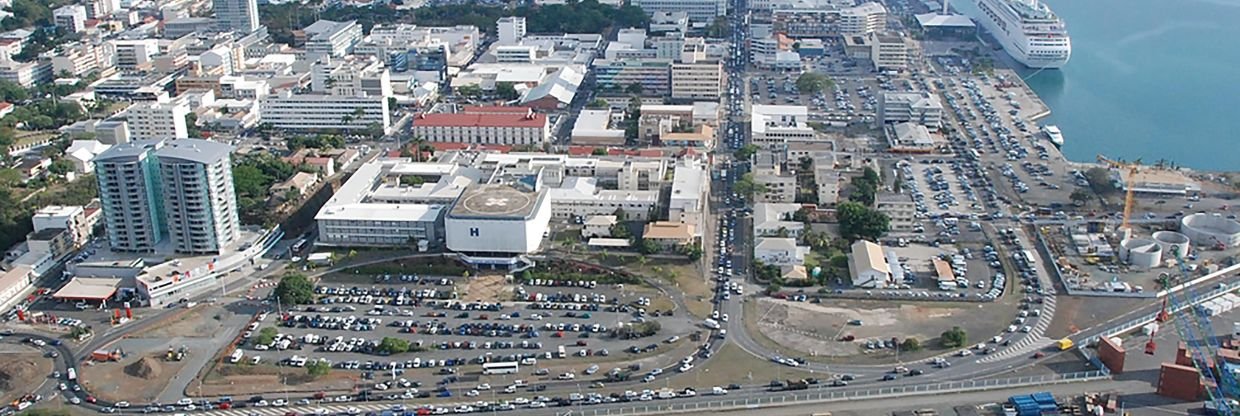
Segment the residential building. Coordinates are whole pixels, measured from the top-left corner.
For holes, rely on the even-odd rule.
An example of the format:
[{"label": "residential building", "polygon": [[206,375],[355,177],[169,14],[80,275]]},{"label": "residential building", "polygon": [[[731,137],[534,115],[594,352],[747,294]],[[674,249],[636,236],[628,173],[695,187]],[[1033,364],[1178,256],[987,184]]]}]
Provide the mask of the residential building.
[{"label": "residential building", "polygon": [[888,217],[890,230],[894,232],[911,232],[916,224],[916,204],[909,195],[900,193],[882,192],[876,196],[875,203],[875,209]]},{"label": "residential building", "polygon": [[808,124],[808,108],[804,106],[760,105],[752,105],[751,110],[750,137],[751,143],[771,149],[783,149],[788,141],[814,139],[814,130]]},{"label": "residential building", "polygon": [[699,125],[691,131],[677,131],[673,130],[665,131],[659,136],[659,142],[662,146],[673,147],[682,147],[708,149],[714,147],[715,138],[716,134],[715,129],[708,125]]},{"label": "residential building", "polygon": [[172,139],[180,139],[189,137],[186,122],[186,117],[189,113],[189,108],[183,101],[163,99],[149,102],[137,102],[131,105],[126,111],[126,119],[133,140]]},{"label": "residential building", "polygon": [[516,16],[506,16],[497,20],[498,45],[504,46],[520,44],[521,39],[525,37],[527,31],[525,18]]},{"label": "residential building", "polygon": [[613,215],[594,215],[586,218],[583,222],[582,237],[587,238],[603,237],[604,238],[611,237],[611,227],[618,223],[618,218]]},{"label": "residential building", "polygon": [[99,195],[104,213],[104,221],[111,250],[127,252],[153,252],[166,235],[166,218],[162,210],[162,198],[159,177],[159,168],[153,151],[163,143],[156,141],[128,142],[115,146],[95,158],[96,176],[99,183]]},{"label": "residential building", "polygon": [[871,34],[871,39],[872,47],[870,56],[875,69],[881,71],[902,71],[908,67],[909,49],[906,39],[902,35],[897,32],[876,32]]},{"label": "residential building", "polygon": [[67,5],[56,8],[53,12],[53,20],[56,26],[70,33],[75,33],[84,31],[87,18],[87,10],[85,6],[79,5]]},{"label": "residential building", "polygon": [[858,288],[877,289],[887,288],[900,283],[894,280],[891,268],[880,245],[864,240],[858,240],[851,245],[850,268],[853,286]]},{"label": "residential building", "polygon": [[341,57],[353,52],[354,47],[362,38],[362,27],[355,21],[338,22],[326,20],[319,20],[303,29],[306,37],[305,46],[307,53],[323,56],[332,56]]},{"label": "residential building", "polygon": [[433,142],[445,142],[516,145],[542,145],[550,140],[550,127],[547,115],[535,113],[528,107],[467,107],[463,113],[426,113],[418,115],[413,121],[412,131],[414,136]]},{"label": "residential building", "polygon": [[112,146],[96,140],[74,140],[65,152],[65,158],[74,164],[74,171],[78,173],[91,173],[95,171],[93,160],[100,154]]},{"label": "residential building", "polygon": [[806,246],[798,246],[796,238],[764,237],[756,239],[754,249],[754,257],[755,261],[766,265],[781,266],[803,265],[805,261],[805,255],[811,250]]},{"label": "residential building", "polygon": [[642,236],[643,240],[651,241],[661,248],[666,249],[686,246],[695,242],[695,236],[697,234],[692,225],[680,222],[662,221],[646,223]]},{"label": "residential building", "polygon": [[87,215],[85,206],[46,206],[36,211],[32,217],[33,231],[37,233],[50,229],[63,229],[67,230],[75,248],[87,243],[94,229],[98,219]]},{"label": "residential building", "polygon": [[153,66],[154,57],[159,53],[159,46],[156,39],[123,39],[107,41],[112,45],[109,49],[115,52],[113,57],[116,68],[124,70],[139,70],[148,69]]},{"label": "residential building", "polygon": [[676,100],[718,100],[721,95],[725,78],[722,64],[718,61],[703,61],[694,63],[678,62],[671,64],[671,99]]},{"label": "residential building", "polygon": [[390,131],[391,121],[387,98],[380,96],[342,96],[323,94],[294,94],[291,90],[265,96],[260,101],[260,112],[263,122],[277,129],[308,132],[317,131],[342,130],[361,132],[375,128],[379,129],[385,134]]},{"label": "residential building", "polygon": [[159,165],[159,191],[162,195],[162,207],[173,249],[179,253],[197,254],[220,253],[240,237],[240,224],[231,168],[231,145],[207,140],[185,139],[170,141],[154,151]]},{"label": "residential building", "polygon": [[930,130],[935,131],[942,127],[943,117],[943,106],[938,96],[929,92],[887,92],[882,94],[879,101],[878,112],[880,123],[887,124],[905,122],[910,122],[924,126]]},{"label": "residential building", "polygon": [[8,81],[26,88],[32,88],[36,83],[45,82],[51,78],[51,65],[45,62],[23,62],[11,61],[0,61],[0,80]]},{"label": "residential building", "polygon": [[753,231],[755,237],[782,237],[799,238],[805,229],[805,223],[793,219],[794,214],[803,208],[802,204],[790,203],[755,203],[753,209]]},{"label": "residential building", "polygon": [[352,57],[336,59],[328,56],[322,58],[312,66],[311,75],[311,88],[313,92],[339,96],[362,96],[391,97],[393,93],[390,73],[382,61],[374,57],[358,58]]},{"label": "residential building", "polygon": [[639,7],[648,14],[652,16],[657,13],[667,13],[684,12],[691,21],[709,24],[716,18],[727,14],[728,4],[727,0],[634,0],[631,4]]},{"label": "residential building", "polygon": [[119,0],[88,0],[85,4],[87,11],[87,17],[90,19],[94,19],[103,20],[109,17],[113,13],[121,9]]},{"label": "residential building", "polygon": [[54,75],[67,74],[72,77],[80,77],[95,71],[101,69],[101,60],[99,48],[86,43],[74,43],[61,46],[60,52],[51,56],[52,72]]},{"label": "residential building", "polygon": [[797,178],[793,173],[785,170],[779,156],[771,151],[762,151],[756,155],[751,172],[754,183],[765,186],[766,192],[754,196],[754,200],[758,202],[795,202],[797,195]]},{"label": "residential building", "polygon": [[259,25],[259,12],[256,0],[213,0],[213,4],[215,13],[215,17],[220,31],[231,31],[246,34],[250,33],[258,29]]}]

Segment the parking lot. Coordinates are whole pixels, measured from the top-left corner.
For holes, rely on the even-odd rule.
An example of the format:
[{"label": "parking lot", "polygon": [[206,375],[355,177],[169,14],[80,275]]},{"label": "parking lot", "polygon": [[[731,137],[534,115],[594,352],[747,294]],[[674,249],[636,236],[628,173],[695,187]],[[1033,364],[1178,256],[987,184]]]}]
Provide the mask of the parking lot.
[{"label": "parking lot", "polygon": [[[516,361],[527,367],[520,372],[540,375],[538,369],[576,358],[576,362],[603,362],[628,360],[659,353],[671,347],[663,340],[688,336],[692,329],[688,318],[666,311],[644,310],[650,300],[615,286],[586,282],[533,281],[531,285],[515,285],[513,295],[519,302],[476,302],[454,299],[456,279],[444,277],[385,276],[363,285],[331,283],[316,287],[317,303],[260,315],[243,333],[243,345],[235,363],[270,363],[300,367],[322,358],[338,369],[362,371],[363,378],[388,379],[394,375],[427,382],[437,379],[441,382],[455,381],[465,373],[477,374],[477,364]],[[391,351],[384,338],[407,340],[409,353]],[[655,327],[652,336],[625,338],[626,329]],[[402,374],[416,368],[437,369],[408,375]],[[269,338],[262,333],[272,328],[279,334]]]}]

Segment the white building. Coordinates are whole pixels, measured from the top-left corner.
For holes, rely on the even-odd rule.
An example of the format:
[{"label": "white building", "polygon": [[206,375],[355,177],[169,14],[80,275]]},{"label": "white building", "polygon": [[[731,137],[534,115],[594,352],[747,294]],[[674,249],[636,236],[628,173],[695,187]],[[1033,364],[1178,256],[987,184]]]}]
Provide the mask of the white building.
[{"label": "white building", "polygon": [[907,152],[924,153],[933,151],[935,144],[934,138],[926,127],[922,125],[909,122],[901,122],[886,128],[885,133],[891,149],[898,152]]},{"label": "white building", "polygon": [[513,256],[537,252],[546,233],[552,214],[551,204],[547,192],[521,190],[507,185],[489,184],[470,186],[450,208],[445,219],[446,244],[448,249],[461,253],[470,261],[492,264],[511,260]]},{"label": "white building", "polygon": [[924,126],[931,130],[937,130],[942,126],[943,114],[943,106],[938,96],[929,92],[887,92],[880,97],[878,114],[882,124],[893,123],[910,122]]},{"label": "white building", "polygon": [[100,61],[99,48],[86,43],[77,43],[62,46],[59,52],[51,57],[52,69],[53,74],[59,74],[66,73],[74,77],[78,77],[88,74],[101,68]]},{"label": "white building", "polygon": [[755,240],[754,255],[755,260],[767,265],[783,266],[802,265],[805,260],[805,256],[809,251],[809,247],[803,246],[799,246],[795,238],[762,237]]},{"label": "white building", "polygon": [[117,68],[125,70],[137,70],[149,68],[153,65],[153,57],[159,54],[159,45],[157,39],[127,39],[113,40],[107,41],[113,46],[105,47],[105,51],[110,50],[114,52],[114,63]]},{"label": "white building", "polygon": [[728,4],[727,0],[635,0],[630,3],[643,9],[647,14],[684,12],[691,21],[708,24],[716,18],[727,14]]},{"label": "white building", "polygon": [[315,218],[320,237],[316,244],[332,246],[401,246],[415,244],[421,247],[441,246],[444,236],[444,215],[449,207],[465,189],[482,177],[479,171],[450,164],[413,163],[405,159],[380,159],[362,165],[319,211]]},{"label": "white building", "polygon": [[671,98],[679,100],[718,100],[722,94],[724,80],[722,63],[716,61],[704,61],[691,63],[679,62],[671,64]]},{"label": "white building", "polygon": [[53,19],[56,26],[61,28],[70,33],[81,32],[85,30],[85,22],[87,19],[87,10],[85,6],[79,5],[65,5],[53,10]]},{"label": "white building", "polygon": [[463,113],[424,113],[413,119],[412,135],[434,142],[445,142],[510,145],[541,145],[550,139],[550,127],[547,115],[536,113],[525,107],[466,107]]},{"label": "white building", "polygon": [[355,21],[339,22],[324,20],[320,20],[303,29],[306,36],[306,42],[305,46],[307,53],[323,56],[344,56],[351,53],[356,45],[362,38],[362,27]]},{"label": "white building", "polygon": [[23,62],[11,61],[0,61],[0,80],[8,81],[23,87],[28,88],[33,87],[36,83],[45,81],[52,75],[50,70],[51,66],[45,63],[35,62]]},{"label": "white building", "polygon": [[186,117],[189,113],[189,106],[180,100],[174,100],[162,99],[158,101],[133,103],[126,111],[126,119],[133,140],[176,139],[188,138],[188,132],[186,122]]},{"label": "white building", "polygon": [[856,6],[840,10],[839,19],[839,34],[845,36],[867,35],[872,33],[886,31],[886,25],[887,11],[880,3],[874,2],[867,2]]},{"label": "white building", "polygon": [[909,47],[905,38],[900,34],[896,32],[876,32],[871,34],[871,52],[870,56],[876,70],[883,71],[902,71],[908,67],[909,53]]},{"label": "white building", "polygon": [[787,237],[796,238],[802,234],[805,228],[805,224],[799,221],[793,221],[792,216],[802,208],[802,204],[790,203],[755,203],[753,210],[753,230],[755,237],[776,237],[785,232]]},{"label": "white building", "polygon": [[353,57],[341,58],[333,58],[329,56],[322,58],[311,67],[311,91],[340,96],[356,96],[389,97],[393,96],[393,91],[390,73],[382,61],[374,57],[358,58]]},{"label": "white building", "polygon": [[850,267],[853,287],[876,289],[886,288],[897,283],[893,281],[891,268],[886,259],[881,246],[865,240],[858,240],[851,245]]},{"label": "white building", "polygon": [[611,227],[618,223],[618,218],[613,215],[598,215],[588,217],[583,221],[582,238],[611,237]]},{"label": "white building", "polygon": [[790,203],[796,200],[798,188],[796,175],[791,172],[785,170],[779,156],[773,152],[763,151],[756,155],[751,172],[754,183],[760,184],[766,188],[766,192],[753,196],[756,202],[767,202]]},{"label": "white building", "polygon": [[524,17],[512,16],[506,16],[497,20],[498,45],[505,46],[520,44],[521,39],[525,37],[526,33],[526,20]]},{"label": "white building", "polygon": [[911,232],[916,224],[916,204],[909,195],[897,193],[884,192],[877,195],[875,201],[875,209],[888,216],[890,230],[896,232]]},{"label": "white building", "polygon": [[278,129],[298,131],[316,131],[339,130],[364,131],[373,127],[379,127],[385,134],[390,132],[391,122],[387,98],[380,96],[339,96],[323,94],[294,94],[289,90],[281,93],[269,95],[261,99],[260,110],[262,121]]},{"label": "white building", "polygon": [[556,187],[547,187],[553,218],[566,219],[577,217],[586,217],[598,215],[612,215],[618,210],[623,211],[627,220],[642,221],[649,219],[659,200],[659,190],[619,190],[599,189],[597,178],[568,176]]},{"label": "white building", "polygon": [[804,106],[760,105],[752,105],[751,110],[751,143],[769,148],[783,148],[789,140],[813,140],[815,131],[808,124],[808,108]]},{"label": "white building", "polygon": [[90,173],[94,172],[94,158],[112,146],[95,140],[74,140],[65,152],[65,158],[74,164],[74,171],[78,173]]},{"label": "white building", "polygon": [[243,34],[247,34],[256,30],[259,26],[259,12],[256,0],[213,0],[213,4],[217,26],[222,31],[234,31]]},{"label": "white building", "polygon": [[705,218],[709,194],[710,178],[707,166],[694,159],[685,158],[678,162],[673,169],[673,177],[668,206],[668,220],[674,222],[680,222],[692,225],[695,232],[695,237],[701,237],[700,233],[705,229]]},{"label": "white building", "polygon": [[610,128],[612,113],[610,109],[600,110],[592,110],[586,109],[579,112],[571,133],[571,142],[575,145],[614,146],[621,146],[625,144],[625,130]]}]

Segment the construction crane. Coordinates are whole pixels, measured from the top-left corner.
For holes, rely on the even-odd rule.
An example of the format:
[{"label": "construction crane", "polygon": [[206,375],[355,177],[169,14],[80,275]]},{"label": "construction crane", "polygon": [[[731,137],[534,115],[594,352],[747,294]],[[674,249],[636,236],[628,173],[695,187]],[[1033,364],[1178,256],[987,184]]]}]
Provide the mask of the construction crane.
[{"label": "construction crane", "polygon": [[[1171,321],[1181,340],[1186,346],[1194,365],[1199,371],[1209,399],[1220,415],[1230,416],[1240,412],[1233,399],[1240,396],[1240,388],[1234,375],[1224,369],[1217,355],[1220,348],[1208,316],[1197,312],[1191,303],[1193,299],[1190,288],[1185,287],[1177,291],[1169,290],[1176,285],[1175,279],[1167,279],[1165,289],[1168,293],[1164,300],[1164,308],[1159,317]],[[1173,246],[1171,250],[1179,269],[1182,282],[1188,281],[1191,277],[1189,268],[1179,248]],[[1155,345],[1147,345],[1148,351]]]},{"label": "construction crane", "polygon": [[1127,163],[1118,161],[1114,161],[1100,154],[1096,156],[1098,162],[1103,164],[1108,167],[1121,170],[1127,170],[1128,174],[1127,178],[1124,182],[1126,189],[1124,208],[1121,226],[1118,230],[1130,230],[1130,218],[1134,200],[1134,191],[1135,187],[1133,183],[1141,165],[1139,159],[1134,163]]}]

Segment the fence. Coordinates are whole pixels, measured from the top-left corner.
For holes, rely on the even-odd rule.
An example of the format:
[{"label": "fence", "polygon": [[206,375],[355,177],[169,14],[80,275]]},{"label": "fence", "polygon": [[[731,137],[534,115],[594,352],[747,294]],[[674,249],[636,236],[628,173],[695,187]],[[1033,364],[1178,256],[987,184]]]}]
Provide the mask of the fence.
[{"label": "fence", "polygon": [[[1159,312],[1153,312],[1115,326],[1099,334],[1081,340],[1078,344],[1083,346],[1092,344],[1097,341],[1102,337],[1108,337],[1134,330],[1155,320]],[[1202,302],[1216,298],[1236,290],[1240,287],[1240,282],[1230,282],[1222,285],[1208,292],[1198,295],[1188,302],[1173,310],[1167,311],[1172,314],[1186,308],[1190,308]]]},{"label": "fence", "polygon": [[826,390],[791,393],[747,398],[725,399],[679,403],[667,403],[637,404],[624,406],[592,409],[584,409],[573,414],[592,415],[635,415],[657,413],[671,413],[749,409],[761,407],[781,406],[915,396],[931,394],[949,394],[1034,386],[1044,387],[1052,385],[1110,379],[1103,371],[1091,371],[1057,375],[1032,376],[1003,379],[961,381],[921,385],[886,387],[855,391]]}]

